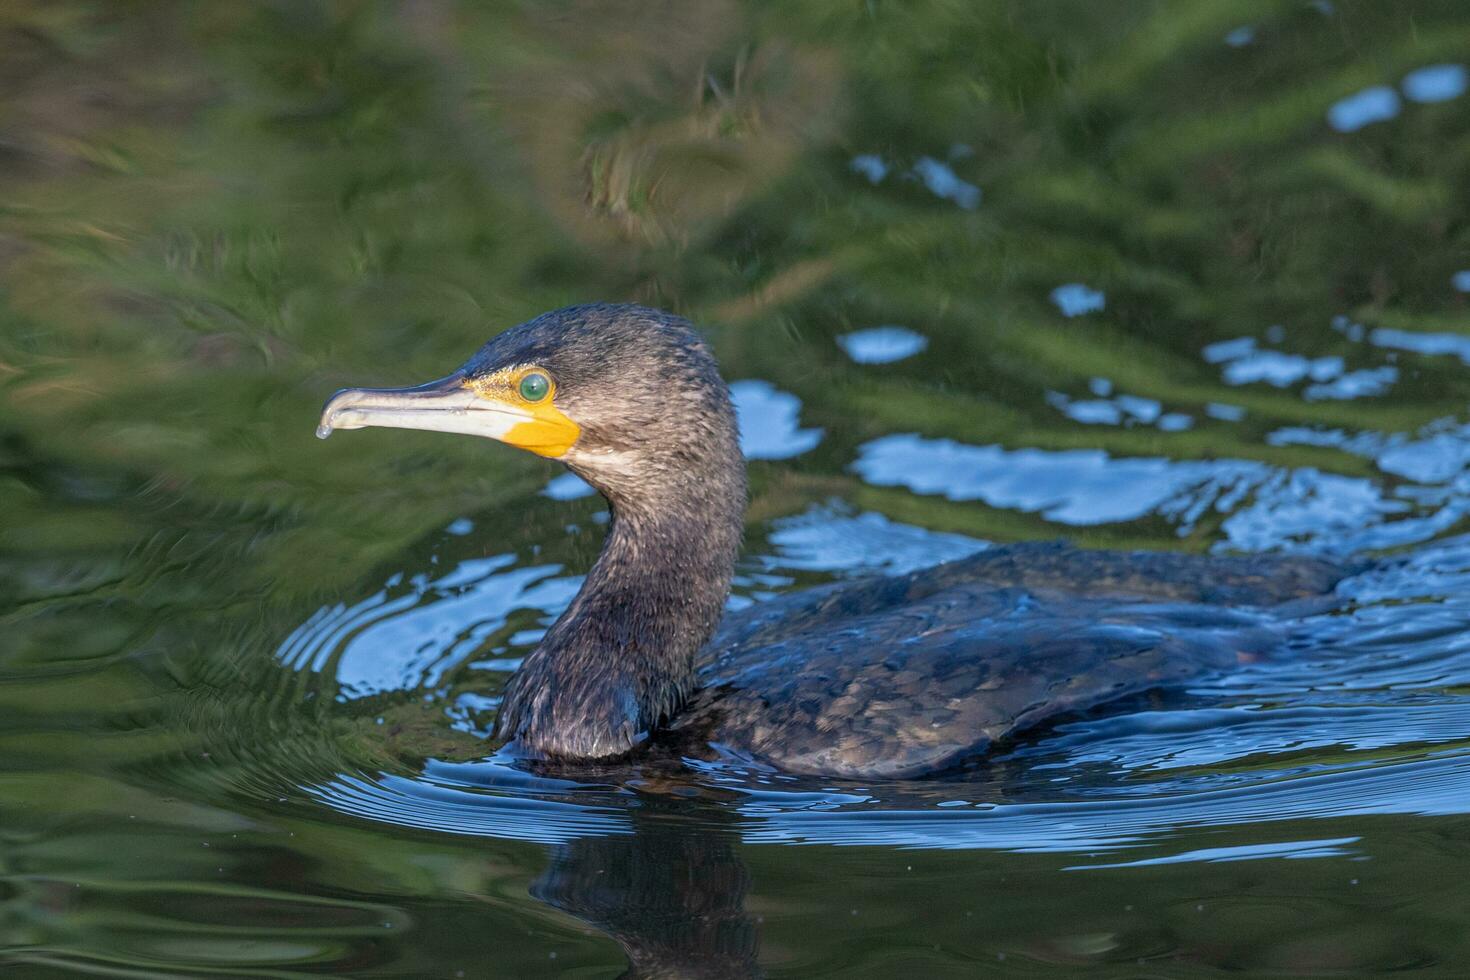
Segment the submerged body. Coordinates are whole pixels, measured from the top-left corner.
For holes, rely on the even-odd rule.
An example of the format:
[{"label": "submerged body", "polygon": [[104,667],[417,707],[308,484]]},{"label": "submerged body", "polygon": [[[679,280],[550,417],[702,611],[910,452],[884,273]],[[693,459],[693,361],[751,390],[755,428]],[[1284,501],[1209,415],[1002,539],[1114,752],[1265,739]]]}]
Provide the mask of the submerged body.
[{"label": "submerged body", "polygon": [[1059,544],[1021,544],[990,549],[969,558],[910,574],[816,588],[775,598],[727,617],[699,660],[699,689],[672,728],[793,773],[861,778],[906,778],[934,773],[970,763],[997,742],[1051,719],[1144,691],[1174,686],[1257,659],[1280,647],[1297,615],[1321,608],[1342,572],[1330,563],[1305,558],[1215,557],[1083,550]]},{"label": "submerged body", "polygon": [[1326,595],[1340,575],[1330,564],[1307,559],[1229,558],[1085,551],[1052,545],[1013,545],[909,575],[830,586],[778,598],[721,619],[742,533],[746,486],[733,406],[706,345],[684,320],[645,307],[600,305],[555,311],[504,332],[445,379],[409,389],[345,389],[327,401],[318,432],[377,425],[483,435],[560,460],[603,493],[613,514],[607,541],[578,594],[513,677],[503,697],[496,733],[529,755],[566,760],[607,759],[632,753],[656,732],[746,755],[790,772],[853,777],[912,777],[962,765],[1005,737],[1060,714],[1221,669],[1279,646],[1300,601]]}]

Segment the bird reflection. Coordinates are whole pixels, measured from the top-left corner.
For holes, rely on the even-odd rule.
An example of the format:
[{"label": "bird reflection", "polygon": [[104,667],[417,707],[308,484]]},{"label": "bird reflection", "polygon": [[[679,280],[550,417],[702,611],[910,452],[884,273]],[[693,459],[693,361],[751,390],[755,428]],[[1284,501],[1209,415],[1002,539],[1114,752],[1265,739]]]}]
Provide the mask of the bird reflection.
[{"label": "bird reflection", "polygon": [[530,886],[533,897],[594,926],[618,942],[628,957],[629,967],[623,976],[632,978],[742,978],[760,976],[757,960],[759,937],[756,924],[743,908],[751,878],[738,853],[738,836],[727,813],[680,800],[645,795],[641,805],[632,811],[633,834],[583,838],[554,847],[550,867]]}]

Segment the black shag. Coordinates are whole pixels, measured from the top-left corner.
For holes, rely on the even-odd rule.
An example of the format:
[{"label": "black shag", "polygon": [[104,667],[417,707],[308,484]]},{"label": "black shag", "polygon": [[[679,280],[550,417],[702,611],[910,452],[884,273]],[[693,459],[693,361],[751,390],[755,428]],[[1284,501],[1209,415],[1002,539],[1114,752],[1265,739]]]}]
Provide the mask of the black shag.
[{"label": "black shag", "polygon": [[497,335],[451,376],[410,389],[342,389],[326,403],[317,434],[372,425],[488,436],[564,463],[606,497],[612,515],[605,545],[577,595],[507,684],[495,732],[526,755],[561,760],[607,759],[627,755],[655,734],[745,755],[790,772],[864,778],[917,776],[963,766],[1001,739],[1053,717],[1225,668],[1279,646],[1299,601],[1327,595],[1341,572],[1328,562],[1302,558],[1197,556],[1081,550],[1057,544],[1012,544],[911,574],[829,585],[724,613],[742,535],[748,489],[732,399],[706,344],[684,319],[630,305],[588,305],[551,312]]}]

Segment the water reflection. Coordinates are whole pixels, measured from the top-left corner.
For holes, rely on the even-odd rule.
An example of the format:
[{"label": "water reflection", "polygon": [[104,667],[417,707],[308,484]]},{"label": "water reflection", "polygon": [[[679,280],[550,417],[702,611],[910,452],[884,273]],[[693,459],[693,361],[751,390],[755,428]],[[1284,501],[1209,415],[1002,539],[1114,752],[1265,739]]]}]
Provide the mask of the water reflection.
[{"label": "water reflection", "polygon": [[1344,372],[1345,364],[1343,357],[1333,355],[1314,358],[1267,349],[1257,349],[1255,337],[1243,337],[1235,340],[1218,342],[1205,347],[1201,354],[1207,362],[1214,364],[1223,363],[1222,378],[1227,384],[1236,385],[1265,382],[1277,387],[1286,387],[1308,378],[1317,382],[1326,382],[1336,378]]},{"label": "water reflection", "polygon": [[609,837],[586,837],[554,847],[546,871],[531,885],[532,896],[585,922],[613,938],[627,955],[630,977],[740,978],[763,975],[758,967],[759,933],[755,918],[743,907],[752,879],[738,853],[738,833],[721,825],[731,822],[729,816],[705,807],[699,811],[677,800],[646,794],[629,813],[633,833]]},{"label": "water reflection", "polygon": [[754,561],[768,569],[829,572],[844,576],[905,573],[938,563],[960,559],[987,547],[989,543],[957,534],[939,532],[893,521],[881,514],[870,512],[853,514],[837,501],[813,508],[800,515],[777,520],[766,538],[774,553],[756,556]]},{"label": "water reflection", "polygon": [[584,498],[595,494],[596,490],[575,474],[570,472],[565,472],[551,479],[543,490],[542,494],[554,500],[565,501]]},{"label": "water reflection", "polygon": [[1048,520],[1067,525],[1091,525],[1133,520],[1155,512],[1173,516],[1187,526],[1218,499],[1222,508],[1240,500],[1267,476],[1270,467],[1252,461],[1178,462],[1160,458],[1115,458],[1103,450],[1054,451],[966,445],[952,440],[930,439],[908,434],[883,437],[862,445],[852,469],[867,482],[880,486],[902,486],[921,494],[941,494],[954,501],[979,500],[993,507],[1040,513]]},{"label": "water reflection", "polygon": [[1309,385],[1304,392],[1306,400],[1349,400],[1359,398],[1379,396],[1388,393],[1399,378],[1399,370],[1390,364],[1376,368],[1348,372],[1328,382]]},{"label": "water reflection", "polygon": [[336,810],[377,822],[453,834],[552,843],[633,833],[627,814],[630,797],[627,791],[591,780],[581,783],[531,775],[506,762],[493,757],[482,762],[456,763],[430,759],[416,778],[390,773],[344,773],[304,789],[313,797]]},{"label": "water reflection", "polygon": [[1470,366],[1470,336],[1459,334],[1408,331],[1394,328],[1376,328],[1368,336],[1369,341],[1376,346],[1409,351],[1428,356],[1456,356],[1465,364]]},{"label": "water reflection", "polygon": [[768,382],[760,380],[740,380],[729,385],[738,415],[741,448],[747,459],[786,459],[808,452],[822,440],[822,429],[802,429],[799,422],[800,401],[795,395],[779,390]]},{"label": "water reflection", "polygon": [[[1274,445],[1300,445],[1329,446],[1351,454],[1372,459],[1379,470],[1424,485],[1450,485],[1470,464],[1470,423],[1460,423],[1453,419],[1440,419],[1428,424],[1413,434],[1366,432],[1350,433],[1341,429],[1324,429],[1301,427],[1286,427],[1268,434],[1267,441]],[[1429,499],[1412,488],[1401,488],[1399,492],[1410,499]]]},{"label": "water reflection", "polygon": [[1423,103],[1433,103],[1451,100],[1463,95],[1470,84],[1470,72],[1464,64],[1446,63],[1426,66],[1411,72],[1402,79],[1401,86],[1406,97],[1412,101]]},{"label": "water reflection", "polygon": [[1360,841],[1360,836],[1327,839],[1290,841],[1196,849],[1167,856],[1120,862],[1069,866],[1065,870],[1096,870],[1178,864],[1235,862],[1274,858],[1299,859],[1361,856],[1361,851],[1349,846]]},{"label": "water reflection", "polygon": [[1421,515],[1410,498],[1390,496],[1372,481],[1305,469],[1284,471],[1250,460],[1179,461],[1142,457],[1117,458],[1101,450],[1052,451],[968,445],[909,434],[884,437],[864,444],[851,468],[866,481],[878,486],[901,486],[920,494],[940,494],[953,501],[980,500],[993,507],[1038,513],[1056,523],[1084,526],[1130,521],[1153,515],[1167,519],[1186,535],[1209,512],[1225,514],[1222,545],[1251,551],[1303,547],[1344,554],[1426,540],[1454,525],[1465,512],[1466,502],[1454,496]]},{"label": "water reflection", "polygon": [[[637,947],[640,930],[721,923],[739,965],[755,909],[773,972],[971,974],[1005,954],[1013,973],[1372,972],[1408,966],[1451,974],[1470,957],[1462,864],[1470,617],[1465,541],[1432,542],[1466,527],[1469,268],[1463,258],[1467,15],[1462,4],[883,4],[666,6],[358,4],[106,4],[54,0],[6,7],[0,169],[0,743],[0,967],[27,974],[537,974],[553,936],[568,972],[609,973],[611,947],[527,890]],[[633,299],[684,311],[718,338],[746,418],[755,492],[740,598],[961,555],[983,541],[1064,535],[1135,548],[1309,549],[1348,556],[1420,542],[1344,583],[1351,610],[1309,623],[1283,659],[1039,732],[942,785],[812,785],[728,759],[560,779],[482,757],[501,682],[564,603],[596,548],[598,505],[574,476],[523,493],[540,464],[448,440],[371,436],[317,446],[302,426],[327,389],[370,376],[429,377],[504,325],[571,298]],[[830,338],[875,324],[918,324],[931,352],[904,364]],[[619,921],[617,902],[640,887],[635,864],[664,877],[646,922]],[[760,841],[877,844],[848,850],[760,848]],[[812,370],[836,358],[865,364],[827,385]],[[1232,354],[1201,366],[1196,352],[1247,332]],[[617,887],[598,892],[597,864],[627,868]]]},{"label": "water reflection", "polygon": [[1328,429],[1299,426],[1287,426],[1269,433],[1266,438],[1267,444],[1280,446],[1293,445],[1326,446],[1359,456],[1374,457],[1383,451],[1385,447],[1401,443],[1405,437],[1398,434],[1392,436],[1374,432],[1350,433],[1341,429]]},{"label": "water reflection", "polygon": [[[1401,105],[1398,93],[1391,86],[1375,85],[1343,98],[1333,104],[1328,111],[1328,123],[1340,133],[1354,132],[1372,124],[1393,119],[1399,114]],[[1463,95],[1470,83],[1470,72],[1464,64],[1444,63],[1425,66],[1408,73],[1400,82],[1404,97],[1412,102],[1430,104],[1452,100]]]},{"label": "water reflection", "polygon": [[1443,423],[1426,428],[1419,438],[1407,441],[1394,440],[1393,444],[1375,454],[1376,462],[1380,470],[1423,484],[1447,483],[1459,475],[1470,463],[1470,424],[1447,426]]},{"label": "water reflection", "polygon": [[734,811],[690,797],[680,786],[658,777],[646,791],[627,788],[647,781],[637,769],[607,770],[603,782],[581,770],[575,780],[520,769],[513,762],[491,758],[482,762],[453,764],[430,760],[419,777],[343,775],[308,791],[327,806],[371,821],[462,836],[534,841],[552,845],[545,868],[529,887],[532,896],[599,929],[622,946],[633,976],[743,977],[757,975],[758,928],[743,906],[751,878],[738,853],[740,834]]},{"label": "water reflection", "polygon": [[[974,210],[981,203],[982,189],[958,176],[950,163],[928,156],[920,156],[909,170],[901,174],[902,179],[919,182],[934,196],[951,202],[965,210]],[[891,171],[891,167],[881,156],[874,154],[860,154],[850,159],[849,168],[875,185],[882,183]],[[965,146],[957,144],[949,151],[950,162],[970,156],[974,152]]]},{"label": "water reflection", "polygon": [[1332,105],[1326,114],[1330,126],[1338,132],[1347,133],[1355,132],[1372,124],[1392,119],[1398,115],[1400,108],[1400,100],[1394,89],[1384,85],[1375,85],[1343,98]]},{"label": "water reflection", "polygon": [[[50,849],[37,841],[7,841],[0,853],[0,958],[8,977],[302,976],[316,969],[351,974],[379,961],[383,940],[411,932],[414,917],[387,901],[348,895],[304,895],[289,882],[256,884],[234,880],[234,873],[247,861],[251,849],[241,845],[240,836],[183,825],[104,827],[94,823],[54,838],[74,862],[83,860],[108,872],[104,875],[60,876],[33,875],[3,867],[11,861],[50,863]],[[301,869],[280,853],[278,873],[295,876]]]},{"label": "water reflection", "polygon": [[1133,395],[1119,395],[1114,399],[1114,403],[1130,416],[1144,423],[1151,423],[1158,422],[1162,416],[1162,404],[1156,400]]},{"label": "water reflection", "polygon": [[[1194,418],[1182,412],[1164,412],[1162,403],[1157,400],[1135,395],[1120,394],[1111,398],[1074,400],[1062,392],[1049,391],[1046,395],[1047,402],[1073,420],[1084,424],[1131,425],[1135,424],[1152,425],[1165,432],[1185,431],[1193,426]],[[1093,378],[1090,387],[1096,393],[1112,392],[1112,384],[1105,379]]]},{"label": "water reflection", "polygon": [[1255,40],[1256,30],[1252,25],[1244,25],[1231,30],[1224,38],[1224,44],[1234,48],[1240,48],[1248,46]]},{"label": "water reflection", "polygon": [[1250,787],[1179,795],[1157,792],[1139,799],[1100,803],[981,804],[919,810],[796,810],[773,813],[768,804],[760,808],[761,823],[746,830],[747,840],[766,843],[905,846],[944,849],[989,849],[1028,853],[1105,854],[1130,849],[1168,848],[1168,840],[1182,828],[1227,827],[1253,823],[1395,814],[1466,814],[1470,808],[1462,789],[1470,772],[1470,758],[1461,752],[1388,767],[1369,767],[1317,776],[1303,775],[1279,783],[1257,782]]},{"label": "water reflection", "polygon": [[881,157],[873,154],[864,154],[854,157],[850,162],[851,169],[865,177],[873,184],[879,184],[888,173],[888,167]]},{"label": "water reflection", "polygon": [[515,555],[505,554],[465,561],[443,575],[432,579],[422,574],[406,581],[396,575],[378,592],[351,605],[338,604],[320,609],[282,643],[276,657],[292,670],[331,674],[338,699],[357,699],[384,692],[435,686],[445,674],[486,648],[488,640],[504,629],[512,613],[523,608],[545,612],[544,625],[572,599],[581,578],[560,576],[560,565],[514,567]]},{"label": "water reflection", "polygon": [[1158,429],[1167,432],[1178,432],[1185,431],[1193,427],[1194,422],[1193,418],[1183,413],[1172,412],[1161,415],[1157,422]]},{"label": "water reflection", "polygon": [[1209,417],[1223,421],[1236,422],[1243,420],[1246,415],[1246,411],[1243,407],[1226,403],[1210,402],[1205,405],[1205,412]]},{"label": "water reflection", "polygon": [[912,173],[920,179],[928,190],[937,197],[951,201],[963,209],[972,210],[979,206],[982,195],[980,188],[959,178],[949,164],[926,156],[919,159],[914,165]]},{"label": "water reflection", "polygon": [[1068,283],[1057,287],[1050,294],[1051,302],[1067,317],[1075,317],[1105,309],[1106,303],[1105,293],[1080,283]]},{"label": "water reflection", "polygon": [[839,337],[836,342],[854,362],[862,364],[881,364],[892,363],[915,355],[925,350],[928,344],[928,339],[916,332],[900,326],[888,325],[853,332]]}]

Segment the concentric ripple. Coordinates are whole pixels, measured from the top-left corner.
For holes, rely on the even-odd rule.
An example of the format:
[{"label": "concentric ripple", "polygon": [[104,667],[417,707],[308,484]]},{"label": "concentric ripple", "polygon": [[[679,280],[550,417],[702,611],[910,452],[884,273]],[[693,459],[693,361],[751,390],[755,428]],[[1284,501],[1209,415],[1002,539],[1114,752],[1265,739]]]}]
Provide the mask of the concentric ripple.
[{"label": "concentric ripple", "polygon": [[[1339,587],[1356,604],[1348,612],[1305,618],[1291,640],[1291,655],[1203,682],[1167,701],[1077,718],[1031,736],[967,776],[885,785],[826,783],[795,779],[736,758],[712,763],[655,763],[560,775],[537,774],[520,761],[496,756],[461,763],[429,757],[417,771],[348,770],[299,788],[318,804],[369,821],[449,834],[560,844],[636,832],[633,815],[647,795],[700,797],[739,819],[739,834],[750,843],[827,844],[1109,855],[1107,862],[1084,859],[1074,867],[1107,867],[1129,862],[1223,861],[1351,855],[1353,839],[1302,835],[1235,849],[1179,849],[1169,842],[1187,829],[1395,814],[1470,813],[1470,703],[1461,692],[1470,676],[1470,538],[1455,538],[1371,567]],[[403,617],[450,614],[474,596],[476,619],[463,630],[440,630],[442,650],[420,644],[382,668],[356,663],[342,686],[360,695],[363,676],[406,678],[412,691],[473,648],[462,636],[493,634],[520,605],[555,608],[571,587],[550,565],[517,568],[503,557],[460,566],[395,597],[387,588],[370,602],[317,614],[282,649],[281,662],[309,671],[352,662],[345,651],[397,650],[366,645],[398,634],[379,625]],[[864,522],[839,507],[809,511],[770,536],[777,551],[758,562],[769,570],[858,567],[878,560],[861,549],[821,544]],[[874,529],[903,542],[917,534],[880,521]],[[984,544],[940,537],[936,542],[962,554]],[[507,671],[515,662],[480,660],[476,669]]]}]

